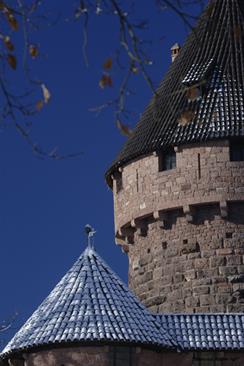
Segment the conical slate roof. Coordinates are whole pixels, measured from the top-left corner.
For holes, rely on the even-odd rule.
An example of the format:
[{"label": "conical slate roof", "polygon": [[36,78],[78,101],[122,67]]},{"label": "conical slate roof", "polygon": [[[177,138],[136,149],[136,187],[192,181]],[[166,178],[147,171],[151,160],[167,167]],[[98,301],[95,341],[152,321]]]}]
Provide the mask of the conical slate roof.
[{"label": "conical slate roof", "polygon": [[155,318],[136,298],[92,248],[87,248],[72,267],[57,285],[50,294],[27,321],[5,348],[1,355],[1,359],[19,351],[48,345],[78,342],[91,342],[139,344],[150,346],[172,347],[174,343]]},{"label": "conical slate roof", "polygon": [[211,0],[208,6],[169,70],[135,128],[133,135],[128,140],[117,158],[107,173],[107,178],[117,168],[135,158],[174,145],[231,137],[244,136],[244,0]]}]

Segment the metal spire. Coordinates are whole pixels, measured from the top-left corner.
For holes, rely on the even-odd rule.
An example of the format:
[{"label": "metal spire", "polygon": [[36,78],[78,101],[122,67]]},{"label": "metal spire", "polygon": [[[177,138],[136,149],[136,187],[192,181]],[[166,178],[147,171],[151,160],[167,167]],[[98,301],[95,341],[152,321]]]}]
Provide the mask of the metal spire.
[{"label": "metal spire", "polygon": [[88,224],[86,224],[85,227],[85,232],[87,236],[87,247],[91,249],[94,249],[94,240],[93,238],[96,232],[94,228],[92,228],[92,226]]}]

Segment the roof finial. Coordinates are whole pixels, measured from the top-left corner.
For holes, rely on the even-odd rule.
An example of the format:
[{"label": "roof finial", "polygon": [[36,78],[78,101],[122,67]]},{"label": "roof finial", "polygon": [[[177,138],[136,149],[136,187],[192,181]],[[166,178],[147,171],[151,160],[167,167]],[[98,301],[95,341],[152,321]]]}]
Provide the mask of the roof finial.
[{"label": "roof finial", "polygon": [[96,232],[94,228],[92,228],[92,226],[88,224],[86,224],[85,227],[85,232],[87,236],[87,247],[91,249],[94,249],[94,242],[93,238]]}]

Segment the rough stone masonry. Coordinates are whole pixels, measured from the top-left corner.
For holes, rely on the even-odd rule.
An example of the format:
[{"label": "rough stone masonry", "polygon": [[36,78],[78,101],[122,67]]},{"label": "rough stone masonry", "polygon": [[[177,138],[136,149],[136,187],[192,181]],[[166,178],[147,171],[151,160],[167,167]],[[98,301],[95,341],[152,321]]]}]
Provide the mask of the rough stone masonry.
[{"label": "rough stone masonry", "polygon": [[228,140],[223,140],[187,145],[176,149],[176,169],[159,172],[159,156],[155,153],[142,157],[122,167],[120,175],[114,177],[113,185],[116,235],[119,242],[129,254],[129,282],[132,289],[150,310],[161,312],[244,312],[244,161],[230,161],[230,149]]}]

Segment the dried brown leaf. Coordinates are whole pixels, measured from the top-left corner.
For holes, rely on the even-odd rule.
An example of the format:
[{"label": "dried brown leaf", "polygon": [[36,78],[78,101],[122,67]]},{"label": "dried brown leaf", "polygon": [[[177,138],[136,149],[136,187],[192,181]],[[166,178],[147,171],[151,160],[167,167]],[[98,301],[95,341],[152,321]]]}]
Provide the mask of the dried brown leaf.
[{"label": "dried brown leaf", "polygon": [[110,70],[112,66],[113,63],[112,58],[109,58],[104,62],[103,67],[105,70]]},{"label": "dried brown leaf", "polygon": [[17,31],[18,29],[18,22],[17,20],[12,13],[8,11],[7,13],[6,11],[6,14],[7,20],[12,30]]},{"label": "dried brown leaf", "polygon": [[8,54],[7,57],[7,61],[11,68],[15,70],[16,70],[17,64],[17,60],[15,56],[11,54]]},{"label": "dried brown leaf", "polygon": [[111,76],[106,74],[103,74],[99,82],[100,89],[101,88],[103,89],[108,86],[111,87],[112,87],[112,83],[113,84]]},{"label": "dried brown leaf", "polygon": [[6,48],[10,51],[13,51],[14,50],[14,46],[9,36],[5,36],[3,39],[4,44]]},{"label": "dried brown leaf", "polygon": [[5,5],[3,1],[0,1],[0,11],[4,9],[5,7]]},{"label": "dried brown leaf", "polygon": [[37,46],[32,44],[32,45],[29,46],[29,52],[32,58],[36,58],[38,56],[39,52],[38,48]]},{"label": "dried brown leaf", "polygon": [[39,111],[43,108],[44,104],[43,100],[38,100],[36,104],[36,108],[38,112]]},{"label": "dried brown leaf", "polygon": [[187,110],[182,112],[178,119],[178,122],[181,126],[185,126],[191,122],[192,122],[192,121],[194,117],[194,112],[190,110]]},{"label": "dried brown leaf", "polygon": [[122,134],[128,137],[130,137],[132,135],[133,131],[133,130],[129,128],[130,127],[124,124],[119,120],[117,120],[116,125],[117,123],[117,128],[119,129]]},{"label": "dried brown leaf", "polygon": [[200,88],[199,88],[195,86],[192,87],[191,87],[186,91],[186,95],[188,99],[188,101],[194,101],[201,97],[201,92]]}]

